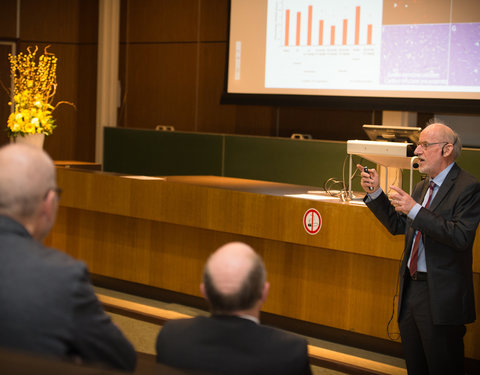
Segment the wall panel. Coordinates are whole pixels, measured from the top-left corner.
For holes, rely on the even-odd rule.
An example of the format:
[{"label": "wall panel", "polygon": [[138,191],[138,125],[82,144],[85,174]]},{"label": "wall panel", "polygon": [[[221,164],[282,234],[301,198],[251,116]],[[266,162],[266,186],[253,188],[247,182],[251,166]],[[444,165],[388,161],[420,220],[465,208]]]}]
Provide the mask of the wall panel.
[{"label": "wall panel", "polygon": [[226,41],[227,37],[227,22],[224,21],[228,19],[228,1],[222,0],[200,0],[200,33],[199,38],[202,42],[209,41]]},{"label": "wall panel", "polygon": [[10,106],[7,104],[10,100],[10,67],[9,63],[8,56],[11,52],[11,45],[4,45],[0,44],[0,145],[9,142],[6,132],[4,131],[4,127],[6,127],[7,122],[10,111]]},{"label": "wall panel", "polygon": [[98,0],[71,0],[67,1],[61,0],[21,0],[21,20],[20,24],[21,30],[20,36],[23,41],[43,41],[47,43],[76,43],[80,42],[97,43],[97,38],[98,20],[95,16],[98,12]]},{"label": "wall panel", "polygon": [[190,43],[180,44],[175,43],[167,44],[133,44],[128,46],[128,52],[126,68],[127,79],[123,89],[126,100],[122,110],[121,121],[125,126],[137,128],[153,128],[159,124],[173,125],[178,130],[191,130],[195,121],[195,74],[196,46]]},{"label": "wall panel", "polygon": [[16,25],[17,15],[16,17],[17,9],[17,0],[2,0],[0,7],[0,39],[12,39],[16,37]]}]

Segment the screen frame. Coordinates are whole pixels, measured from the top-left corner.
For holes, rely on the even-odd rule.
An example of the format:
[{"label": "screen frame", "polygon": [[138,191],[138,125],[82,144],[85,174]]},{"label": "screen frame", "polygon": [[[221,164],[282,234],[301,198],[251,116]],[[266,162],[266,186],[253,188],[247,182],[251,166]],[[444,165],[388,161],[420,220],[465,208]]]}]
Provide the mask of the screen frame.
[{"label": "screen frame", "polygon": [[223,91],[220,100],[220,104],[231,105],[254,105],[282,107],[286,106],[309,107],[316,107],[328,109],[361,110],[386,110],[439,113],[451,113],[480,114],[480,100],[470,99],[413,98],[407,97],[395,97],[383,96],[379,97],[365,96],[352,96],[310,95],[298,94],[300,95],[261,93],[236,93],[228,91],[230,44],[231,16],[231,0],[228,0],[227,38],[225,57],[225,66]]}]

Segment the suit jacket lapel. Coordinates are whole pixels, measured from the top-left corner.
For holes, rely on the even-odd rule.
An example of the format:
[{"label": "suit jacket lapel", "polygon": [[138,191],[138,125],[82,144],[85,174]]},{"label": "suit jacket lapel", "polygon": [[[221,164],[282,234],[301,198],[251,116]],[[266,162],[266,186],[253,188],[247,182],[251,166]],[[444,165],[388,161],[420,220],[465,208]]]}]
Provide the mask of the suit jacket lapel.
[{"label": "suit jacket lapel", "polygon": [[429,187],[430,179],[426,178],[423,180],[423,184],[420,195],[417,197],[415,198],[414,196],[415,201],[421,205],[425,198],[425,196]]},{"label": "suit jacket lapel", "polygon": [[[429,185],[429,179],[426,178],[423,180],[423,184],[421,188],[419,193],[413,193],[412,196],[416,202],[422,205],[422,203],[424,199],[428,189]],[[406,240],[408,252],[407,253],[407,260],[412,246],[415,230],[410,224],[406,233]]]},{"label": "suit jacket lapel", "polygon": [[434,211],[442,201],[449,191],[453,186],[460,170],[458,166],[455,163],[454,165],[446,177],[435,196],[430,205],[430,211]]}]

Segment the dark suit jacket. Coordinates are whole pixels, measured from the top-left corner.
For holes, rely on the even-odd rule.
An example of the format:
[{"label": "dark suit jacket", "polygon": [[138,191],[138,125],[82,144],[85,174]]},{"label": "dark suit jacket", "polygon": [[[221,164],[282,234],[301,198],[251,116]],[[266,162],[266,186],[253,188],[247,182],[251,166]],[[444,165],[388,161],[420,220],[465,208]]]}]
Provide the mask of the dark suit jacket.
[{"label": "dark suit jacket", "polygon": [[208,372],[218,374],[243,374],[254,375],[311,374],[308,357],[306,340],[298,336],[242,318],[234,316],[218,315],[210,317],[198,317],[171,321],[167,322],[158,335],[156,346],[157,354],[157,361],[174,367]]},{"label": "dark suit jacket", "polygon": [[86,362],[103,364],[122,369],[133,370],[136,362],[136,354],[133,348],[104,312],[90,284],[87,268],[84,263],[75,260],[66,254],[46,247],[34,240],[21,224],[7,217],[0,215],[0,346],[30,352],[56,357],[78,357]]},{"label": "dark suit jacket", "polygon": [[[472,249],[477,227],[480,219],[480,184],[475,178],[454,164],[430,205],[429,209],[421,208],[417,216],[413,221],[405,215],[396,213],[385,194],[366,204],[387,229],[393,234],[405,234],[405,249],[400,271],[400,287],[399,310],[401,312],[402,295],[404,284],[404,279],[415,230],[421,230],[424,244],[428,277],[428,283],[433,319],[434,324],[455,325],[470,323],[475,320],[475,313],[472,266]],[[421,204],[428,188],[429,181],[426,179],[416,185],[411,197]]]}]

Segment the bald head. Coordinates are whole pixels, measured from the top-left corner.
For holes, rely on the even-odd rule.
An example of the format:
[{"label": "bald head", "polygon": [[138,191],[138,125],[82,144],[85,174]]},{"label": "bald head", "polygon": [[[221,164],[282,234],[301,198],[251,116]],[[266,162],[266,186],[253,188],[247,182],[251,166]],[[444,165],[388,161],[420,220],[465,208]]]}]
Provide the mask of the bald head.
[{"label": "bald head", "polygon": [[35,216],[42,201],[48,193],[48,191],[56,186],[55,179],[55,171],[52,160],[43,150],[35,148],[31,146],[22,144],[11,144],[0,148],[0,214],[9,216],[23,223],[25,221]]},{"label": "bald head", "polygon": [[461,152],[462,144],[460,138],[457,133],[448,126],[440,122],[432,122],[421,132],[425,135],[430,135],[431,139],[434,139],[439,142],[447,142],[453,146],[452,152],[452,156],[453,160],[457,159]]},{"label": "bald head", "polygon": [[233,312],[252,308],[262,297],[262,293],[265,283],[266,274],[263,262],[256,252],[249,246],[240,242],[232,242],[221,247],[210,256],[205,266],[203,278],[206,296],[211,304],[214,311],[221,312]]}]

